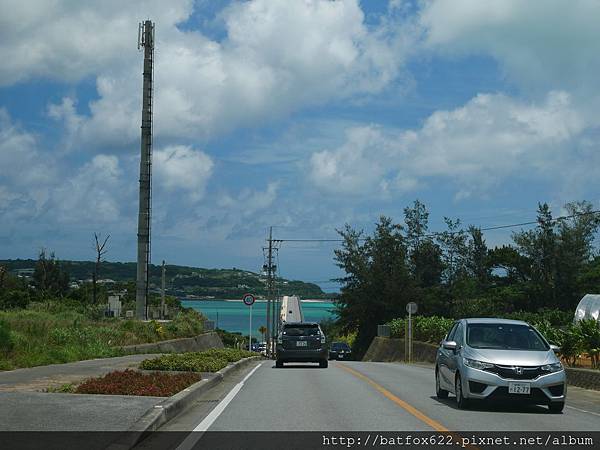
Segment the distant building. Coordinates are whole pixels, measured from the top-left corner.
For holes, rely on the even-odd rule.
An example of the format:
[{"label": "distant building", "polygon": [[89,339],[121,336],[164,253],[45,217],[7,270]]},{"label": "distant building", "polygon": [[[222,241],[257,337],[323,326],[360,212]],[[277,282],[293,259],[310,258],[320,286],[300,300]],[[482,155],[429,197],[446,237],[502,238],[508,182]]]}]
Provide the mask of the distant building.
[{"label": "distant building", "polygon": [[34,268],[25,268],[23,269],[18,269],[14,270],[14,272],[18,278],[30,278],[34,276],[35,270]]}]

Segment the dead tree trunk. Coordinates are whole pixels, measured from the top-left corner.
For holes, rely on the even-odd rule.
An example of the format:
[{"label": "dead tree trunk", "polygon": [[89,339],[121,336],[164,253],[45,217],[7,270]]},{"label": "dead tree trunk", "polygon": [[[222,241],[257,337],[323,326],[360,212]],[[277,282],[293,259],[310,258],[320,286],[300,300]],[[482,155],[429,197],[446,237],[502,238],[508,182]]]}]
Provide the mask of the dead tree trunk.
[{"label": "dead tree trunk", "polygon": [[96,258],[94,269],[92,276],[93,288],[93,304],[97,304],[97,287],[98,275],[103,256],[109,251],[104,249],[110,236],[109,234],[100,245],[99,236],[97,233],[94,233],[95,242]]}]

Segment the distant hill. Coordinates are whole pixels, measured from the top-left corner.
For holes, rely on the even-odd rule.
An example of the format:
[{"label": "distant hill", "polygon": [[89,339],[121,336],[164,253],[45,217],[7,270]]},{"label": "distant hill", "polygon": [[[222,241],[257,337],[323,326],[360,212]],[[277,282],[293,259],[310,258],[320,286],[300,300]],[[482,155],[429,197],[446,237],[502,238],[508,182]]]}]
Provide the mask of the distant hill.
[{"label": "distant hill", "polygon": [[[166,265],[166,286],[168,294],[183,297],[188,295],[221,298],[239,298],[245,293],[249,292],[259,296],[266,296],[266,277],[260,274],[235,268],[229,269],[209,269],[175,265]],[[275,285],[279,295],[298,295],[304,298],[332,298],[331,294],[324,293],[318,285],[295,280],[288,280],[277,277]],[[113,280],[117,282],[134,282],[136,278],[136,263],[130,262],[102,262],[99,278]],[[61,265],[69,274],[72,281],[90,279],[93,271],[94,261],[79,261],[61,260]],[[28,259],[17,259],[15,260],[0,260],[0,265],[4,265],[8,271],[31,268],[35,267],[36,260]],[[157,265],[150,265],[150,287],[156,289],[160,287],[162,268]]]}]

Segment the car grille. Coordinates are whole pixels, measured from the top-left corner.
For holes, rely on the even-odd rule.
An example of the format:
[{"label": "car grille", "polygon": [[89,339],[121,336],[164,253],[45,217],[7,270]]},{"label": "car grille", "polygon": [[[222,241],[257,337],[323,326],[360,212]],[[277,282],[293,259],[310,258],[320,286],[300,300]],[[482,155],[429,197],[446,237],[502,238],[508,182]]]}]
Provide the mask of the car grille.
[{"label": "car grille", "polygon": [[540,366],[511,366],[495,365],[491,368],[486,370],[490,372],[495,373],[501,377],[506,379],[527,380],[532,380],[537,378],[540,376],[548,373],[541,370]]}]

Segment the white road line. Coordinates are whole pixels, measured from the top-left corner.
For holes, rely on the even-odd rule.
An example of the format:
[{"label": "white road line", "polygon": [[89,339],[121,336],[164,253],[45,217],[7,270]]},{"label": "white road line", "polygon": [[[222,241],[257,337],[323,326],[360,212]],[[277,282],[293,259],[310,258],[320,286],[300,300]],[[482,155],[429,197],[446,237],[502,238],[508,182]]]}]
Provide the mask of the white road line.
[{"label": "white road line", "polygon": [[598,416],[600,416],[600,414],[595,412],[589,411],[582,409],[574,407],[567,405],[565,405],[565,407],[570,409],[577,410],[577,411],[586,413],[591,414]]},{"label": "white road line", "polygon": [[201,437],[203,432],[207,431],[237,394],[241,389],[245,383],[263,363],[261,362],[244,377],[241,382],[236,385],[221,401],[192,431],[188,436],[177,448],[177,450],[191,450]]}]

